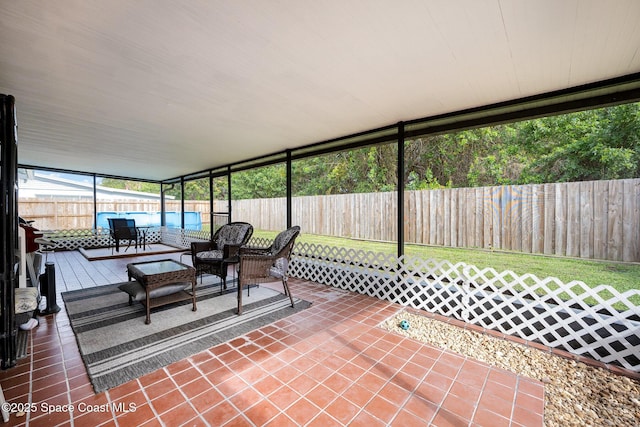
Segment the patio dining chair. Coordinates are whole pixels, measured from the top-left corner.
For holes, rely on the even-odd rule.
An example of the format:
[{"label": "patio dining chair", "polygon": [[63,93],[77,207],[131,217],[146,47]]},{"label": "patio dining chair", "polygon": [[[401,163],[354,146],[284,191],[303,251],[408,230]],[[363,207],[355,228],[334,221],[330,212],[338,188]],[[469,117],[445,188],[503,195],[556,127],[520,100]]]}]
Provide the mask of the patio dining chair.
[{"label": "patio dining chair", "polygon": [[[137,253],[139,238],[140,240],[141,235],[135,225],[135,220],[123,218],[110,218],[108,219],[110,230],[110,234],[115,242],[115,251],[119,253],[119,244],[121,240],[127,241],[129,243],[125,249],[125,252],[131,246],[132,242],[135,244],[135,248]],[[112,248],[112,254],[113,252],[113,246]]]},{"label": "patio dining chair", "polygon": [[292,308],[294,305],[294,301],[288,285],[288,271],[292,249],[296,239],[300,232],[300,226],[294,226],[283,231],[277,235],[270,247],[263,248],[251,247],[241,247],[239,253],[238,292],[238,315],[242,314],[242,290],[244,286],[248,286],[252,284],[257,284],[280,279],[283,284],[284,294],[289,296]]},{"label": "patio dining chair", "polygon": [[210,242],[191,242],[191,248],[192,264],[196,269],[196,274],[200,276],[201,280],[204,273],[216,275],[222,279],[221,286],[221,291],[227,288],[226,279],[229,265],[238,264],[238,252],[241,246],[245,245],[249,240],[253,233],[253,226],[245,222],[231,222],[220,227],[214,234]]}]

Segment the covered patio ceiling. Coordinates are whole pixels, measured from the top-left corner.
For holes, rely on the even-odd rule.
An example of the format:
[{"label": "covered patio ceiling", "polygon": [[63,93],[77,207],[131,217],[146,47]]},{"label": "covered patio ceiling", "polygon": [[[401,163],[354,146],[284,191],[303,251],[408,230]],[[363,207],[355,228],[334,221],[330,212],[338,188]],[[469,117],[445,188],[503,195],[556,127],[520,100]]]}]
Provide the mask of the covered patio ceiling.
[{"label": "covered patio ceiling", "polygon": [[640,73],[640,1],[632,0],[609,2],[598,0],[467,0],[449,1],[415,0],[310,1],[212,0],[173,2],[152,0],[64,1],[4,1],[0,3],[0,93],[15,95],[19,130],[19,164],[30,166],[63,169],[152,180],[162,180],[421,117],[430,117]]}]

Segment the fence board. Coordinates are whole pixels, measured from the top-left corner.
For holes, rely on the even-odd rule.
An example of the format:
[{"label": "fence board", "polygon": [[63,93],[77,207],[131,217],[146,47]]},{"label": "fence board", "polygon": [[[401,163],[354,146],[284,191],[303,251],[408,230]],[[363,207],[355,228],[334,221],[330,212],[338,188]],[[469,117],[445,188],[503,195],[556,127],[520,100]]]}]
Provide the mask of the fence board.
[{"label": "fence board", "polygon": [[423,222],[422,239],[415,243],[424,242],[428,242],[431,234],[430,220],[431,216],[430,213],[429,194],[431,193],[424,191],[420,191],[420,195],[422,202],[423,209],[422,213],[423,217]]},{"label": "fence board", "polygon": [[609,204],[607,225],[608,247],[608,259],[620,261],[622,258],[622,247],[618,246],[623,240],[623,200],[624,194],[622,186],[609,182]]},{"label": "fence board", "polygon": [[624,180],[623,185],[624,202],[623,209],[623,241],[624,241],[622,257],[623,261],[630,261],[637,260],[639,245],[638,241],[640,238],[639,233],[639,223],[637,220],[634,222],[627,219],[637,218],[640,210],[640,198],[638,194],[640,190],[640,185],[632,180]]},{"label": "fence board", "polygon": [[459,189],[458,194],[458,214],[461,218],[460,222],[464,224],[464,226],[460,228],[457,234],[458,236],[458,247],[477,247],[476,230],[476,220],[477,216],[475,212],[475,188],[469,188],[467,189]]},{"label": "fence board", "polygon": [[543,206],[541,209],[544,213],[544,230],[543,247],[544,245],[543,254],[553,254],[555,249],[556,240],[555,225],[555,210],[556,186],[552,184],[544,184],[544,189],[542,202]]},{"label": "fence board", "polygon": [[527,252],[531,252],[533,247],[533,239],[532,232],[534,224],[533,221],[533,213],[534,209],[533,202],[533,196],[534,186],[524,186],[520,194],[520,200],[519,207],[521,218],[519,225],[519,230],[521,235],[519,251]]},{"label": "fence board", "polygon": [[555,231],[556,240],[555,251],[555,255],[566,255],[567,237],[567,204],[568,200],[567,195],[567,183],[561,183],[556,185],[555,210],[555,222],[556,226]]},{"label": "fence board", "polygon": [[494,248],[495,246],[493,228],[493,206],[491,202],[491,191],[489,187],[485,187],[481,189],[482,191],[482,207],[484,212],[483,219],[483,239],[485,243],[485,248]]},{"label": "fence board", "polygon": [[567,241],[566,256],[579,257],[580,253],[580,234],[581,230],[580,225],[580,183],[567,183],[567,219],[566,226],[567,224],[566,237]]},{"label": "fence board", "polygon": [[594,226],[593,231],[593,258],[600,259],[606,259],[607,253],[607,243],[608,239],[607,235],[608,227],[608,222],[607,211],[609,204],[609,183],[606,181],[598,181],[594,183],[593,195],[594,193],[593,206],[593,222]]},{"label": "fence board", "polygon": [[461,221],[464,228],[464,219],[457,215],[457,199],[458,191],[452,191],[450,192],[445,192],[445,198],[447,201],[445,205],[446,208],[444,221],[446,225],[445,242],[445,246],[453,247],[457,246],[456,236],[456,232],[460,227]]},{"label": "fence board", "polygon": [[593,182],[580,182],[579,201],[580,205],[579,210],[580,231],[579,238],[580,256],[586,258],[592,258],[593,240],[593,190]]},{"label": "fence board", "polygon": [[483,203],[483,193],[481,188],[475,188],[473,193],[474,209],[474,214],[475,220],[474,225],[475,229],[474,231],[475,247],[485,247],[483,230],[484,224],[484,216],[482,211]]},{"label": "fence board", "polygon": [[466,232],[467,217],[467,213],[468,207],[466,201],[466,194],[464,188],[458,188],[454,190],[458,196],[458,200],[460,201],[460,209],[464,209],[464,213],[460,211],[460,215],[456,218],[451,218],[451,223],[460,231],[458,234],[458,240],[455,246],[463,248],[467,246],[468,239],[469,237]]},{"label": "fence board", "polygon": [[545,215],[543,199],[544,201],[544,186],[533,186],[532,197],[532,226],[531,230],[532,238],[532,244],[531,253],[544,253],[544,239]]}]

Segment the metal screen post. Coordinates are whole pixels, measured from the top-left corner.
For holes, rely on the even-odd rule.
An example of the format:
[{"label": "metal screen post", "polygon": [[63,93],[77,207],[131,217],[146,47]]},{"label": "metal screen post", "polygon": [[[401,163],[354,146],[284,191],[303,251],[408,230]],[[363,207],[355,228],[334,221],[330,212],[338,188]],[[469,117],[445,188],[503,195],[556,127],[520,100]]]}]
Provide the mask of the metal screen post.
[{"label": "metal screen post", "polygon": [[397,255],[399,259],[404,253],[404,191],[405,187],[404,182],[404,171],[405,167],[404,154],[404,122],[398,122],[398,128],[397,151],[398,155],[397,160],[397,216],[398,214],[397,223]]}]

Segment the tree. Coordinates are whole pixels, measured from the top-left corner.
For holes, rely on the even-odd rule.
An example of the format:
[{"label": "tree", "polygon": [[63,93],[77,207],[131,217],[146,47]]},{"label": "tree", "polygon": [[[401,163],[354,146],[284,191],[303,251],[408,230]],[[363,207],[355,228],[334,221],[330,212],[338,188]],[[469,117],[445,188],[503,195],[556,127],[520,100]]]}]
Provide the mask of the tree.
[{"label": "tree", "polygon": [[284,197],[286,194],[286,168],[284,164],[278,164],[232,173],[231,182],[232,199],[270,198],[277,197]]},{"label": "tree", "polygon": [[160,184],[153,183],[142,181],[123,180],[119,179],[109,178],[103,178],[99,184],[105,187],[129,190],[134,191],[157,194],[160,192]]},{"label": "tree", "polygon": [[632,178],[640,176],[640,104],[637,103],[593,110],[529,121],[522,126],[521,133],[524,147],[534,154],[534,158],[523,172],[521,183],[538,182],[559,182]]}]

